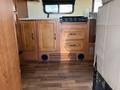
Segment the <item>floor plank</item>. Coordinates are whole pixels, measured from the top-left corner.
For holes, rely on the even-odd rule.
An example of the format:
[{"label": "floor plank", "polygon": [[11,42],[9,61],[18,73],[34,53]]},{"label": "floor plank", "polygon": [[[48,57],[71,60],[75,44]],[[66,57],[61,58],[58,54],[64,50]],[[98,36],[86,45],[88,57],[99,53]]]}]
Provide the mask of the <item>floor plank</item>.
[{"label": "floor plank", "polygon": [[83,63],[76,61],[74,62],[66,62],[62,63],[54,62],[45,63],[31,62],[27,62],[21,65],[22,72],[22,76],[23,90],[92,90],[92,69],[93,71],[92,64],[90,63]]}]

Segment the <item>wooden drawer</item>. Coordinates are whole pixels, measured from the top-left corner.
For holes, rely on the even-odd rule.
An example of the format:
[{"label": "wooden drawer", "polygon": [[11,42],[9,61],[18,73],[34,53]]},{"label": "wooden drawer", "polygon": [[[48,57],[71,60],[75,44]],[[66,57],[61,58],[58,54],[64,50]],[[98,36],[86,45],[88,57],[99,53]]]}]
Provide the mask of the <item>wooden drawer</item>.
[{"label": "wooden drawer", "polygon": [[84,40],[80,40],[76,41],[68,41],[64,42],[64,48],[68,51],[77,51],[84,50]]},{"label": "wooden drawer", "polygon": [[70,30],[68,31],[64,31],[63,36],[64,34],[63,38],[64,36],[64,39],[84,39],[85,37],[85,32],[84,31],[74,30]]}]

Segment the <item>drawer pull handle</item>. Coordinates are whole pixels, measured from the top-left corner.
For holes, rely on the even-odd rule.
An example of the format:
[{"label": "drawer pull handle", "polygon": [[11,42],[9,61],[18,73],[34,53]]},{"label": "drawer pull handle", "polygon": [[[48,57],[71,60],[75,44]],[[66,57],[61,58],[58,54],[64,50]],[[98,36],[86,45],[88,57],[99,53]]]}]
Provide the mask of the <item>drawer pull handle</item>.
[{"label": "drawer pull handle", "polygon": [[74,47],[78,45],[72,44],[74,45],[68,45]]},{"label": "drawer pull handle", "polygon": [[75,33],[71,33],[68,35],[77,35]]}]

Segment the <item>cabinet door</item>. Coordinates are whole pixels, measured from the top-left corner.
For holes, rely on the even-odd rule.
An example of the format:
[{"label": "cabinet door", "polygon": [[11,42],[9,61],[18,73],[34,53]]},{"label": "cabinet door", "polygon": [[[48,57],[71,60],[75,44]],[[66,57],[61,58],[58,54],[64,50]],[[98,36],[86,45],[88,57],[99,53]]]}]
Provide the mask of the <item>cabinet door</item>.
[{"label": "cabinet door", "polygon": [[0,0],[0,90],[21,90],[20,72],[19,63],[18,50],[16,37],[15,26],[15,22],[13,16],[14,16],[12,10],[12,0]]},{"label": "cabinet door", "polygon": [[56,23],[57,22],[53,21],[43,20],[45,21],[40,21],[38,22],[38,26],[39,36],[38,34],[39,38],[39,46],[41,51],[52,51],[56,50]]},{"label": "cabinet door", "polygon": [[27,0],[16,0],[16,4],[18,15],[19,18],[27,18],[28,16],[28,11],[27,4]]},{"label": "cabinet door", "polygon": [[36,30],[35,21],[21,21],[21,32],[23,47],[23,51],[24,55],[23,53],[25,59],[30,59],[28,60],[32,59],[31,60],[37,59],[37,41]]}]

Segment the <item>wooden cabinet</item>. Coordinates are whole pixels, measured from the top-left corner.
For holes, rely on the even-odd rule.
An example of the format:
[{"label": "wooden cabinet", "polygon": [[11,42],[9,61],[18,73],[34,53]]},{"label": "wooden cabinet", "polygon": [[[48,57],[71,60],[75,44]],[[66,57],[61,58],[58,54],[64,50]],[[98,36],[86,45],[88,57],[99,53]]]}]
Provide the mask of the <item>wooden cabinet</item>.
[{"label": "wooden cabinet", "polygon": [[[67,52],[68,51],[69,52],[70,49],[72,53],[72,51],[75,51],[84,50],[84,45],[85,47],[84,43],[85,45],[85,39],[84,41],[85,37],[85,31],[80,29],[74,29],[76,30],[72,29],[63,29],[62,36],[62,42],[61,40],[62,44],[62,51],[66,51]],[[69,47],[69,50],[68,49]]]},{"label": "wooden cabinet", "polygon": [[14,13],[11,11],[13,11],[12,7],[14,7],[12,3],[12,0],[0,0],[0,90],[21,90],[20,72],[19,62],[18,51],[17,41],[16,37],[15,24],[14,17],[13,19]]},{"label": "wooden cabinet", "polygon": [[28,11],[27,4],[27,0],[16,0],[16,5],[18,14],[18,18],[27,18],[28,16]]},{"label": "wooden cabinet", "polygon": [[90,19],[89,22],[89,45],[88,54],[88,58],[89,60],[93,60],[94,58],[94,53],[95,45],[96,31],[96,20],[94,19]]},{"label": "wooden cabinet", "polygon": [[80,53],[81,53],[85,55],[85,57],[87,57],[87,53],[89,40],[89,32],[88,23],[83,23],[77,22],[79,23],[68,22],[70,23],[62,23],[61,26],[61,53],[69,53],[67,54],[72,53],[77,53],[75,54]]},{"label": "wooden cabinet", "polygon": [[[30,59],[34,60],[36,59],[43,60],[42,57],[47,59],[48,60],[52,61],[55,60],[69,60],[74,59],[75,61],[78,57],[84,57],[84,59],[88,59],[89,39],[89,22],[70,22],[60,23],[56,20],[48,20],[45,19],[41,20],[23,20],[20,22],[21,28],[21,35],[18,35],[22,38],[21,42],[22,40],[23,57],[26,59],[30,60]],[[81,55],[83,56],[80,56]]]},{"label": "wooden cabinet", "polygon": [[36,25],[35,21],[22,21],[20,22],[21,28],[21,34],[23,49],[23,55],[24,59],[33,60],[37,60],[37,56],[38,58],[37,53],[37,47],[38,49],[37,44],[37,38],[36,29]]},{"label": "wooden cabinet", "polygon": [[23,49],[26,51],[31,51],[35,49],[35,42],[34,38],[35,32],[34,33],[35,29],[35,22],[33,21],[28,21],[26,22],[22,21],[21,24],[21,30],[23,42]]},{"label": "wooden cabinet", "polygon": [[40,20],[42,21],[37,21],[38,27],[38,32],[39,44],[39,48],[40,50],[38,51],[55,51],[56,49],[56,23],[57,25],[56,21],[52,20]]},{"label": "wooden cabinet", "polygon": [[27,4],[27,0],[13,0],[13,3],[15,7],[12,7],[14,12],[16,13],[18,18],[27,18],[28,16],[28,11]]},{"label": "wooden cabinet", "polygon": [[19,52],[20,57],[19,55],[20,59],[20,62],[22,60],[22,56],[21,53],[23,50],[22,45],[23,47],[22,43],[21,34],[21,30],[19,18],[27,18],[28,16],[27,2],[27,0],[13,0],[13,2],[14,6],[12,11],[15,13],[14,17],[16,24],[16,29],[17,39]]}]

